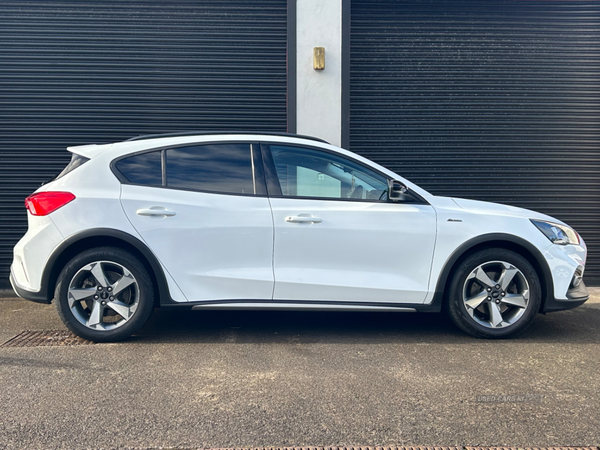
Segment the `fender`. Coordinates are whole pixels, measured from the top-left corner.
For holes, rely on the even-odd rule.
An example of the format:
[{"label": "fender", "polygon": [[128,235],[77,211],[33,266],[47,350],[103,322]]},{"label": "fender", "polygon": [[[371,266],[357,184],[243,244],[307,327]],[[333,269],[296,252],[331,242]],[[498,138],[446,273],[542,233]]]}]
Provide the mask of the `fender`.
[{"label": "fender", "polygon": [[[96,228],[86,230],[75,234],[71,236],[64,241],[54,250],[49,259],[42,276],[40,294],[46,298],[45,303],[50,303],[53,297],[53,293],[58,275],[66,263],[66,256],[69,260],[73,255],[70,254],[69,249],[76,244],[85,240],[108,238],[118,241],[124,242],[135,248],[145,260],[143,263],[147,263],[152,272],[157,285],[159,299],[171,299],[166,279],[162,268],[158,260],[151,250],[139,239],[129,234],[119,230],[107,228]],[[100,241],[97,245],[103,245]]]},{"label": "fender", "polygon": [[540,250],[532,244],[522,238],[513,235],[502,233],[491,233],[472,238],[461,245],[452,253],[445,263],[437,282],[435,290],[434,298],[429,306],[428,310],[433,311],[440,311],[442,307],[444,293],[447,282],[452,270],[459,259],[471,251],[478,247],[485,247],[487,243],[497,243],[501,246],[514,250],[516,246],[523,248],[530,254],[523,254],[538,272],[541,271],[542,277],[541,282],[543,290],[542,307],[543,311],[546,299],[550,298],[554,298],[554,290],[551,272],[547,262]]}]

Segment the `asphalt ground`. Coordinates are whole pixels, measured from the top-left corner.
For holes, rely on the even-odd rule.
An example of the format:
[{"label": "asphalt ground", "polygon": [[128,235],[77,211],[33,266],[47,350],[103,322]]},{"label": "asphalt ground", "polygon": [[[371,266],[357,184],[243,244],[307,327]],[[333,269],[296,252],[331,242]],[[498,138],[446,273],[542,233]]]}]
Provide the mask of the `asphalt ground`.
[{"label": "asphalt ground", "polygon": [[[496,446],[519,447],[598,446],[600,442],[600,289],[593,289],[591,302],[575,310],[539,315],[531,328],[518,339],[498,341],[477,340],[463,334],[442,314],[389,313],[157,311],[144,330],[124,343],[41,347],[0,347],[0,449],[21,449],[278,447],[289,446]],[[52,305],[41,305],[17,299],[0,298],[0,344],[25,330],[65,330]]]}]

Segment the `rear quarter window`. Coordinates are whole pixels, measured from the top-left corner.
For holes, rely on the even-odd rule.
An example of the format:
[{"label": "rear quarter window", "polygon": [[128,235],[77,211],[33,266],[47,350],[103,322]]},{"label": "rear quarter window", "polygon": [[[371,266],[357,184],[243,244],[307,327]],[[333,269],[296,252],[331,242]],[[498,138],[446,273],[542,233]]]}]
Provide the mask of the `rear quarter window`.
[{"label": "rear quarter window", "polygon": [[119,160],[115,165],[119,173],[129,182],[133,184],[152,186],[162,186],[161,151],[155,151],[136,155]]},{"label": "rear quarter window", "polygon": [[62,177],[79,167],[90,159],[74,153],[73,152],[71,160],[68,164],[53,180],[56,180]]}]

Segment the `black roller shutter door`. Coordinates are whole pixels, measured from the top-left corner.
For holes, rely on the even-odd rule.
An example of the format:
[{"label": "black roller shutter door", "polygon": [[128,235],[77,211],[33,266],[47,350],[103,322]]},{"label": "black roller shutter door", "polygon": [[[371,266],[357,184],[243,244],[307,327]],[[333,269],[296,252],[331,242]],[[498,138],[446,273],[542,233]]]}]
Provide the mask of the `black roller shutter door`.
[{"label": "black roller shutter door", "polygon": [[377,1],[353,0],[351,6],[350,107],[350,148],[396,171],[434,194],[469,198],[512,204],[550,214],[572,225],[585,238],[589,251],[585,279],[590,285],[600,282],[600,3],[596,1]]},{"label": "black roller shutter door", "polygon": [[179,131],[247,130],[252,131],[286,131],[286,0],[222,1],[141,0],[87,1],[0,1],[0,288],[7,288],[13,246],[26,230],[26,216],[22,200],[42,183],[61,170],[71,157],[65,148],[70,145],[113,142],[140,134]]}]

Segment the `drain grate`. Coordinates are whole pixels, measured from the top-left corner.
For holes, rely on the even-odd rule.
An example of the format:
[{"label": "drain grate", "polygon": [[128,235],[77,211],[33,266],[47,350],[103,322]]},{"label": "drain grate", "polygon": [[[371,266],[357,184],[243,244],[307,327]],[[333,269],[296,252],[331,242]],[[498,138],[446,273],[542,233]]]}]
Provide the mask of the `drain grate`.
[{"label": "drain grate", "polygon": [[45,331],[24,331],[9,340],[0,346],[1,347],[28,347],[51,346],[62,346],[85,345],[93,344],[95,343],[83,339],[66,330],[47,330]]}]

